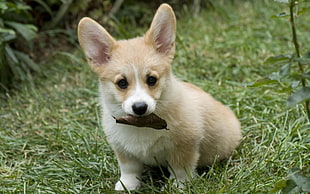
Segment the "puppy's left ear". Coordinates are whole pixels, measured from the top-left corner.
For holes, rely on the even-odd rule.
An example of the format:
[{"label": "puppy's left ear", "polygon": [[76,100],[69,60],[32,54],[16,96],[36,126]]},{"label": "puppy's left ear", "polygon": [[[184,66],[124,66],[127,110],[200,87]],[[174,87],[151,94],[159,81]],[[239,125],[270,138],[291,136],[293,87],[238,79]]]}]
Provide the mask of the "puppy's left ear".
[{"label": "puppy's left ear", "polygon": [[145,42],[148,43],[152,44],[158,52],[167,55],[173,55],[175,50],[176,24],[176,20],[175,15],[172,8],[167,4],[162,4],[158,9],[154,17],[150,28],[147,32],[145,36]]},{"label": "puppy's left ear", "polygon": [[113,37],[100,25],[92,19],[86,17],[80,20],[78,27],[78,38],[81,46],[88,60],[89,64],[95,72],[109,62],[109,61],[111,57],[113,48],[115,48],[117,44]]}]

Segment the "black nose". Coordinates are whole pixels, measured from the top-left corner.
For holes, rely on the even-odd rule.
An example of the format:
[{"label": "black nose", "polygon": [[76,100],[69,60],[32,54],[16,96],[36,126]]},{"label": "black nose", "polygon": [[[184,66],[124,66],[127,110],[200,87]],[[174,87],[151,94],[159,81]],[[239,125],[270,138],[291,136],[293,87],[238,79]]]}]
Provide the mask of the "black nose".
[{"label": "black nose", "polygon": [[135,114],[140,115],[146,114],[145,113],[146,111],[148,106],[147,105],[146,103],[142,102],[136,102],[138,103],[134,103],[132,107],[133,110]]}]

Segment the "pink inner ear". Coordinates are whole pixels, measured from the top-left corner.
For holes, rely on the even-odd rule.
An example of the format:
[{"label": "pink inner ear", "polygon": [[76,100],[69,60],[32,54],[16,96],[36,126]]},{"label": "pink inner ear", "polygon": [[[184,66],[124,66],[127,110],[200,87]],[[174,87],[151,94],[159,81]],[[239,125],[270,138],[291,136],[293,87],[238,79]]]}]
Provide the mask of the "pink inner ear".
[{"label": "pink inner ear", "polygon": [[107,44],[107,43],[102,42],[95,36],[93,37],[92,37],[90,41],[92,46],[89,49],[89,57],[93,63],[97,65],[101,65],[106,63],[109,61],[110,57],[110,50],[108,45]]},{"label": "pink inner ear", "polygon": [[162,26],[158,33],[158,35],[155,40],[155,42],[157,46],[157,51],[161,53],[166,53],[171,49],[173,42],[171,40],[171,32],[168,31],[170,30],[169,27],[166,25],[168,24],[166,24]]}]

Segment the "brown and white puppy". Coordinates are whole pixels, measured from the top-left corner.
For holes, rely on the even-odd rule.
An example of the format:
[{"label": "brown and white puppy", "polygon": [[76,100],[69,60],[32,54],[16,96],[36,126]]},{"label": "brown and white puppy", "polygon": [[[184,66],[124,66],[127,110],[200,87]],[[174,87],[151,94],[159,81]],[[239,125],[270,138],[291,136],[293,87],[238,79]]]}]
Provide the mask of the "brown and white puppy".
[{"label": "brown and white puppy", "polygon": [[[81,46],[93,71],[97,73],[99,77],[100,102],[103,108],[102,119],[105,134],[117,157],[121,173],[121,177],[115,186],[115,190],[136,189],[140,186],[140,179],[144,164],[151,165],[163,165],[169,167],[170,177],[176,180],[176,184],[189,180],[197,167],[212,164],[215,159],[222,159],[228,157],[239,144],[241,138],[240,123],[231,110],[194,85],[182,82],[175,78],[171,70],[171,64],[175,53],[176,19],[172,8],[166,4],[162,4],[158,9],[154,17],[150,28],[143,37],[117,41],[101,26],[90,18],[83,18],[80,22],[78,28],[78,37]],[[138,127],[116,123],[113,117],[119,117],[130,115],[142,117],[150,114],[154,113],[166,121],[168,126],[169,130],[156,130],[145,127]]]}]

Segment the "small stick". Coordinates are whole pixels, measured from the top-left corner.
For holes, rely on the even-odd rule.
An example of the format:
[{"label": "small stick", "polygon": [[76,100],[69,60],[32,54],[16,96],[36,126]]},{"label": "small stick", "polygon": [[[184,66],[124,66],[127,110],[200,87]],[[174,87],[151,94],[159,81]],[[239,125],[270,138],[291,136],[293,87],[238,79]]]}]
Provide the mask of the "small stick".
[{"label": "small stick", "polygon": [[137,117],[130,115],[129,115],[122,117],[113,117],[116,121],[116,123],[125,124],[134,126],[139,127],[148,127],[156,129],[164,129],[168,130],[166,121],[159,117],[153,113],[152,114],[145,116],[141,117]]}]

